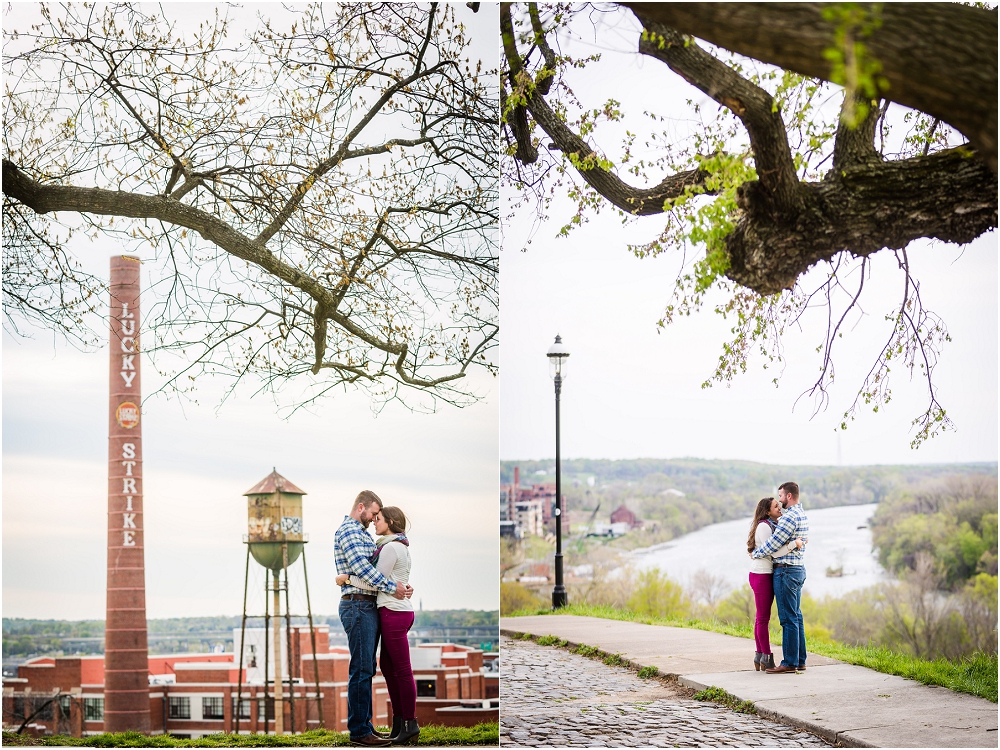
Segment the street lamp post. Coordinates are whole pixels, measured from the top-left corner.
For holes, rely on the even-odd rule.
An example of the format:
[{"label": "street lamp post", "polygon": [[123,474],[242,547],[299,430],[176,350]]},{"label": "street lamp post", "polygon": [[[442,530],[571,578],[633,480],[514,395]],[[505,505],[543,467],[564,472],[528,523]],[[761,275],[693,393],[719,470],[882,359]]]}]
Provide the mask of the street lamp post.
[{"label": "street lamp post", "polygon": [[569,353],[558,334],[554,343],[549,349],[547,355],[555,387],[555,398],[556,472],[556,505],[555,509],[556,529],[555,584],[552,594],[552,602],[554,610],[567,605],[567,597],[563,581],[562,528],[561,462],[560,451],[560,396],[565,364]]}]

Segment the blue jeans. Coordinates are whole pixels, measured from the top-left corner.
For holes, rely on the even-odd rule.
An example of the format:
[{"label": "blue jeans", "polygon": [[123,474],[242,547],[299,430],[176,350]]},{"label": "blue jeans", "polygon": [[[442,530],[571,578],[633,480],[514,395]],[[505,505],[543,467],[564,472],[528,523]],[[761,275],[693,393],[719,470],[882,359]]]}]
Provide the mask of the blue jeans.
[{"label": "blue jeans", "polygon": [[806,666],[806,648],[803,618],[800,605],[802,589],[806,578],[805,566],[776,567],[774,569],[774,593],[780,623],[782,627],[782,643],[783,659],[780,665],[793,667]]},{"label": "blue jeans", "polygon": [[341,599],[339,607],[339,617],[347,635],[350,654],[349,680],[347,693],[348,709],[348,729],[351,739],[360,739],[375,732],[372,723],[372,682],[376,669],[376,650],[379,634],[379,619],[376,602],[367,600],[355,600]]}]

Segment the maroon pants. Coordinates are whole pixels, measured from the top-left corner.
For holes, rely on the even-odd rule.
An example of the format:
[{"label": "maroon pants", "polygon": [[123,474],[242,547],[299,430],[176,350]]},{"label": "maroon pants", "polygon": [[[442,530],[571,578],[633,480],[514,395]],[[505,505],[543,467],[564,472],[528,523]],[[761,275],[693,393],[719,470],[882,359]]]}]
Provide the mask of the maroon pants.
[{"label": "maroon pants", "polygon": [[754,594],[756,609],[756,613],[754,629],[754,634],[757,652],[765,654],[771,654],[768,626],[774,597],[773,588],[773,578],[771,574],[762,574],[750,572],[749,577],[749,582]]},{"label": "maroon pants", "polygon": [[416,720],[416,689],[411,667],[409,647],[407,634],[414,621],[414,613],[410,611],[397,611],[381,606],[379,610],[381,637],[380,668],[386,683],[391,703],[393,716],[406,720]]}]

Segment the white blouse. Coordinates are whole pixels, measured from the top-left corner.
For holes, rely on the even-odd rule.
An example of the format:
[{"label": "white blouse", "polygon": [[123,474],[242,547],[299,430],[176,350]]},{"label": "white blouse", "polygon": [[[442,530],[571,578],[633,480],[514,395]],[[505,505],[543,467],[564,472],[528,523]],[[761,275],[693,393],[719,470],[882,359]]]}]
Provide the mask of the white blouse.
[{"label": "white blouse", "polygon": [[[393,540],[384,545],[377,559],[376,567],[382,575],[400,585],[408,583],[411,561],[408,546]],[[413,606],[410,599],[399,599],[385,592],[377,591],[377,607],[387,607],[392,610],[401,611],[413,611]],[[374,590],[358,577],[351,575],[349,581],[352,586],[369,590]]]},{"label": "white blouse", "polygon": [[[766,556],[758,559],[751,558],[750,569],[750,573],[765,574],[771,574],[773,570],[772,556]],[[769,523],[762,522],[757,525],[755,532],[755,543],[757,549],[764,545],[773,533]],[[771,555],[775,557],[780,557],[797,548],[793,539]]]}]

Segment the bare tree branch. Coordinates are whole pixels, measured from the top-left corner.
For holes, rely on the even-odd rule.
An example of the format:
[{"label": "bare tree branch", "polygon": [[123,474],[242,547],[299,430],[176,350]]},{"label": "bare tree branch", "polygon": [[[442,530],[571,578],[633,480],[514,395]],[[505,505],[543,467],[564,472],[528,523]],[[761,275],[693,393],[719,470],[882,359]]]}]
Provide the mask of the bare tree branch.
[{"label": "bare tree branch", "polygon": [[202,371],[228,375],[234,385],[252,375],[274,392],[293,380],[303,382],[300,406],[342,384],[364,387],[379,402],[410,393],[423,404],[472,402],[478,395],[459,383],[473,364],[494,373],[498,323],[497,74],[469,57],[469,34],[456,19],[454,6],[382,3],[337,6],[335,14],[318,4],[282,11],[236,40],[224,15],[187,31],[138,5],[123,3],[96,9],[38,6],[44,22],[23,31],[5,31],[4,230],[4,296],[8,327],[19,331],[23,321],[53,325],[73,336],[98,307],[103,283],[67,266],[73,235],[104,236],[163,262],[162,277],[154,276],[145,353],[179,353],[187,362],[169,375],[168,385],[184,393]]}]

